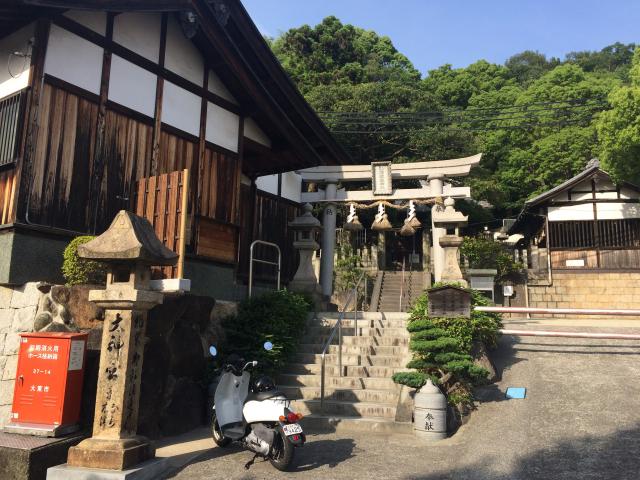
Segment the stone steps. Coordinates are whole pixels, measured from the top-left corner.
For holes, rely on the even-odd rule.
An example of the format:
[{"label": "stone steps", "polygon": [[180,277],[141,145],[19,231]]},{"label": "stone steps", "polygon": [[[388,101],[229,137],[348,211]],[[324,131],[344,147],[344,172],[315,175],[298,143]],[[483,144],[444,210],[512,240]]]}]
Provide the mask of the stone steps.
[{"label": "stone steps", "polygon": [[[408,316],[405,313],[405,318],[380,318],[372,319],[364,318],[366,319],[358,318],[358,329],[363,328],[406,328]],[[317,323],[309,324],[307,328],[320,327],[333,327],[338,319],[330,318],[326,318]],[[342,319],[342,328],[355,328],[355,323],[352,317]],[[384,313],[384,315],[388,315],[388,313]]]},{"label": "stone steps", "polygon": [[[346,335],[343,330],[343,346],[351,345],[368,346],[368,345],[379,346],[404,346],[408,345],[409,339],[409,335],[398,337],[388,335],[382,336],[354,336]],[[302,343],[306,344],[312,341],[317,342],[321,345],[325,344],[329,337],[329,335],[318,335],[314,336],[310,335],[305,335],[302,339]],[[337,335],[334,339],[337,345]]]},{"label": "stone steps", "polygon": [[[393,406],[396,404],[398,395],[396,391],[387,390],[365,389],[345,389],[332,387],[330,388],[325,388],[325,399],[333,401],[375,403],[379,403]],[[289,400],[320,400],[320,387],[314,387],[278,386],[279,390],[283,391]]]},{"label": "stone steps", "polygon": [[317,400],[300,400],[291,402],[291,408],[294,412],[306,415],[310,414],[327,415],[336,415],[352,417],[376,417],[390,419],[395,419],[396,411],[396,406],[374,403],[325,400],[323,409],[319,399]]},{"label": "stone steps", "polygon": [[377,434],[409,434],[413,432],[413,424],[410,422],[397,422],[392,419],[379,417],[344,416],[327,414],[309,414],[302,419],[300,423],[306,431],[348,433],[351,432],[363,432]]},{"label": "stone steps", "polygon": [[409,335],[406,329],[408,315],[404,313],[358,312],[358,336],[355,336],[355,323],[351,312],[342,321],[343,344],[342,351],[342,372],[338,366],[337,335],[327,350],[325,369],[325,393],[324,408],[320,407],[321,375],[321,353],[338,318],[338,312],[318,314],[309,318],[299,350],[285,370],[277,379],[278,386],[292,402],[291,409],[306,416],[302,422],[305,429],[310,430],[349,431],[358,430],[370,432],[407,433],[411,431],[411,424],[395,423],[401,388],[392,381],[391,376],[398,371],[405,371],[408,358]]},{"label": "stone steps", "polygon": [[[368,355],[346,355],[342,354],[342,361],[343,365],[358,366],[381,366],[398,367],[403,366],[407,363],[404,359],[394,356]],[[292,360],[297,363],[310,363],[321,364],[321,354],[311,353],[298,353],[293,355]],[[326,365],[338,365],[338,354],[326,354]]]},{"label": "stone steps", "polygon": [[[390,377],[361,377],[355,376],[351,377],[327,376],[325,379],[325,388],[362,389],[384,389],[397,390],[398,386],[393,381]],[[296,386],[299,387],[320,387],[321,381],[319,374],[304,375],[288,374],[279,374],[277,381],[279,388]]]},{"label": "stone steps", "polygon": [[[343,359],[345,355],[371,355],[394,356],[402,355],[406,352],[407,348],[406,344],[403,346],[365,345],[359,344],[351,344],[343,341],[342,351]],[[299,350],[309,353],[322,353],[324,346],[323,344],[299,344]],[[330,345],[327,350],[327,354],[338,354],[340,348],[339,345]]]},{"label": "stone steps", "polygon": [[[346,377],[382,377],[389,378],[395,373],[408,370],[403,366],[398,367],[380,366],[347,366],[343,365],[343,372]],[[321,364],[316,364],[292,363],[287,365],[283,373],[287,374],[306,375],[319,375],[321,370]],[[339,367],[336,365],[325,364],[325,374],[328,376],[339,376]]]},{"label": "stone steps", "polygon": [[378,312],[401,311],[407,311],[424,289],[423,272],[404,272],[404,281],[402,272],[385,272],[383,276],[380,295],[377,307]]}]

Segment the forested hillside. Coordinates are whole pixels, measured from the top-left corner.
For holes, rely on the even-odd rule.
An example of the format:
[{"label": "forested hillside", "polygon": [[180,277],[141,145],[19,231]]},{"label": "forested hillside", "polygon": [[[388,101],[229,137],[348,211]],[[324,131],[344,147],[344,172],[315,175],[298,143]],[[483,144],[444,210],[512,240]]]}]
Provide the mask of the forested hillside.
[{"label": "forested hillside", "polygon": [[319,25],[292,29],[271,41],[272,48],[301,91],[356,160],[363,163],[390,158],[397,162],[458,157],[481,151],[485,153],[481,166],[470,179],[475,198],[489,201],[496,209],[496,216],[513,215],[530,196],[555,186],[581,170],[590,158],[599,156],[606,168],[619,178],[640,183],[640,50],[634,55],[635,45],[617,43],[596,52],[571,52],[563,59],[547,58],[542,53],[527,51],[513,56],[500,66],[482,60],[459,70],[446,64],[422,77],[409,60],[393,46],[392,40],[328,17]]}]

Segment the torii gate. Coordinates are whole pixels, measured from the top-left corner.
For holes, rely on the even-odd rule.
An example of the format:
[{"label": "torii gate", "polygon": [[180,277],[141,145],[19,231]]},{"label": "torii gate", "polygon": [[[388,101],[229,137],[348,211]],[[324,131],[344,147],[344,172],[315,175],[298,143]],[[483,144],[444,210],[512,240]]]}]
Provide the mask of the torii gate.
[{"label": "torii gate", "polygon": [[[366,165],[320,166],[297,171],[301,175],[303,182],[311,182],[323,185],[324,189],[319,188],[317,192],[301,192],[301,203],[317,203],[324,204],[322,223],[323,227],[320,281],[323,296],[328,299],[332,293],[334,252],[336,237],[336,203],[376,201],[385,200],[392,202],[396,200],[419,200],[434,199],[438,197],[470,198],[470,187],[456,187],[444,182],[446,178],[467,176],[472,168],[479,164],[482,153],[473,156],[456,159],[395,164],[388,162],[376,162]],[[444,264],[444,251],[439,244],[439,238],[446,233],[443,228],[435,228],[432,224],[434,275],[436,282],[440,279]],[[337,189],[337,184],[342,181],[363,182],[371,182],[372,190],[355,190]],[[415,189],[393,189],[393,180],[420,179],[423,187]]]}]

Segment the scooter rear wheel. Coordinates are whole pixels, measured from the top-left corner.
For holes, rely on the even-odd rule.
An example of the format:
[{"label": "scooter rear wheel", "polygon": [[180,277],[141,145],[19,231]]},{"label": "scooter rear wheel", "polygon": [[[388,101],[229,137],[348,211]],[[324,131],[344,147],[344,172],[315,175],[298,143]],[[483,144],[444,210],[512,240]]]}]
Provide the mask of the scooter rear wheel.
[{"label": "scooter rear wheel", "polygon": [[273,444],[269,458],[271,464],[277,469],[281,471],[286,471],[289,467],[293,459],[294,447],[283,432],[282,427],[278,426],[275,431],[275,435]]},{"label": "scooter rear wheel", "polygon": [[219,426],[215,410],[214,409],[212,419],[212,437],[217,446],[222,447],[226,447],[231,441],[231,439],[224,436]]}]

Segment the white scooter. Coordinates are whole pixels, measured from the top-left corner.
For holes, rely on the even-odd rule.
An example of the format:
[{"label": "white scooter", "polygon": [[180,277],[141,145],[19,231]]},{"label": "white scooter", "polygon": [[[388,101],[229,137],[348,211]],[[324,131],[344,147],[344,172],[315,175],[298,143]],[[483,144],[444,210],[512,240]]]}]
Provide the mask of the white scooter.
[{"label": "white scooter", "polygon": [[[295,447],[301,447],[306,440],[302,427],[297,423],[303,416],[289,410],[290,402],[283,393],[277,390],[274,383],[270,378],[263,376],[252,382],[248,369],[257,366],[257,361],[245,363],[242,359],[230,357],[223,367],[223,373],[215,392],[212,422],[212,434],[214,442],[221,448],[236,440],[255,453],[254,458],[244,466],[247,470],[259,455],[268,460],[278,470],[285,471],[292,462]],[[216,349],[212,346],[209,351],[213,357],[217,355]],[[265,342],[265,349],[270,350],[274,346],[269,342]]]}]

